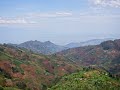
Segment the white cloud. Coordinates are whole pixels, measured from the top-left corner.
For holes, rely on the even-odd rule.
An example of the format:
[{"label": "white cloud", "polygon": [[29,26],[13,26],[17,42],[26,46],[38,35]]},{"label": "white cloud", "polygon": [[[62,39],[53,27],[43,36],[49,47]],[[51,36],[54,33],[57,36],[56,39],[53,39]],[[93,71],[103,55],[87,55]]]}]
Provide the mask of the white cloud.
[{"label": "white cloud", "polygon": [[23,18],[6,18],[0,17],[0,24],[27,24],[28,22]]},{"label": "white cloud", "polygon": [[120,8],[120,0],[88,0],[91,2],[95,5],[105,7],[109,7]]},{"label": "white cloud", "polygon": [[51,18],[64,17],[68,17],[72,16],[72,13],[68,12],[56,12],[54,13],[33,13],[28,15],[28,17],[39,18]]},{"label": "white cloud", "polygon": [[16,17],[12,18],[14,17],[0,17],[0,24],[37,24],[38,22],[38,20],[39,22],[41,18],[53,18],[64,17],[68,17],[72,16],[72,13],[66,12],[56,12],[52,13],[33,13],[21,16],[18,17],[20,18]]}]

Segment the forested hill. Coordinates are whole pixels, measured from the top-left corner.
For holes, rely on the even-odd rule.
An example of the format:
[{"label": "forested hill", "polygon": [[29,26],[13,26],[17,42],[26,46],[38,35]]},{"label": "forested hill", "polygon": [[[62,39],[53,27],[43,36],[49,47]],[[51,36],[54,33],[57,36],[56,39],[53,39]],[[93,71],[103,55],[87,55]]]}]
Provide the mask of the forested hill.
[{"label": "forested hill", "polygon": [[100,43],[102,44],[97,45],[89,46],[74,48],[66,50],[63,51],[55,54],[56,56],[61,58],[65,60],[73,62],[81,66],[89,66],[94,65],[92,66],[97,66],[101,67],[105,69],[111,73],[118,75],[120,74],[120,39],[118,39],[113,41],[111,40],[107,41]]},{"label": "forested hill", "polygon": [[67,74],[70,74],[77,71],[79,68],[75,65],[57,58],[51,56],[51,57],[39,54],[35,54],[26,49],[20,49],[7,45],[0,45],[0,90],[45,90],[49,87],[50,87],[56,83],[61,77]]}]

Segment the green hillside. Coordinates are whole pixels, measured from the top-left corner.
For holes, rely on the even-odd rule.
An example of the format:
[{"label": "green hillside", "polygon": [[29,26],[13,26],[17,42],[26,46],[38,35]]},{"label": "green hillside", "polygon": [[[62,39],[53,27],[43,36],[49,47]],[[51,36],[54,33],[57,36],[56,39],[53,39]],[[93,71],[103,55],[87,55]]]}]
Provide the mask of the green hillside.
[{"label": "green hillside", "polygon": [[86,71],[81,71],[77,73],[72,74],[67,76],[64,76],[56,85],[49,89],[47,90],[120,90],[120,81],[115,79],[116,78],[111,78],[107,72],[99,70],[90,70]]}]

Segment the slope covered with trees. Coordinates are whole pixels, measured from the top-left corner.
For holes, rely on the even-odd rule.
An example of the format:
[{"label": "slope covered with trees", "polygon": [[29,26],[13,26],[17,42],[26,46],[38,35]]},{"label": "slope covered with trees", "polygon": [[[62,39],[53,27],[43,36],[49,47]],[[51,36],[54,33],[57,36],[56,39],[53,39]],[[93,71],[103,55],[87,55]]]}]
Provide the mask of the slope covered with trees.
[{"label": "slope covered with trees", "polygon": [[66,62],[60,59],[54,58],[47,56],[35,54],[25,49],[26,50],[15,48],[11,46],[4,44],[5,45],[0,45],[0,90],[45,90],[48,88],[46,87],[50,87],[54,84],[63,76],[71,73],[76,72],[78,67],[68,62]]},{"label": "slope covered with trees", "polygon": [[100,44],[101,45],[89,46],[81,47],[69,49],[67,50],[65,50],[54,55],[56,55],[56,56],[68,61],[70,61],[79,65],[84,66],[89,66],[93,65],[94,66],[98,66],[104,69],[105,69],[111,73],[118,76],[120,73],[120,39],[116,40],[112,41],[113,40],[106,41]]},{"label": "slope covered with trees", "polygon": [[110,41],[112,40],[101,43],[100,45],[90,46],[81,47],[65,50],[61,52],[52,55],[48,55],[36,54],[24,48],[20,48],[10,45],[6,44],[0,45],[0,90],[52,90],[87,90],[85,89],[92,90],[102,90],[100,89],[107,90],[119,90],[120,88],[120,84],[119,80],[120,76],[120,40],[118,40]]}]

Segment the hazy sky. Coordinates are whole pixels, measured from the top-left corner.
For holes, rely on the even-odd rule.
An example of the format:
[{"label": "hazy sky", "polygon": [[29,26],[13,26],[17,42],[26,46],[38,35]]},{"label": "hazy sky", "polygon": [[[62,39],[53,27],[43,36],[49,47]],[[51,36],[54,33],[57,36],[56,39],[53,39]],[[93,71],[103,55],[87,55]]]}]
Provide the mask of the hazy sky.
[{"label": "hazy sky", "polygon": [[30,40],[48,41],[49,40],[57,44],[66,44],[70,42],[78,42],[92,39],[111,38],[120,38],[120,0],[0,0],[0,43],[19,43]]}]

